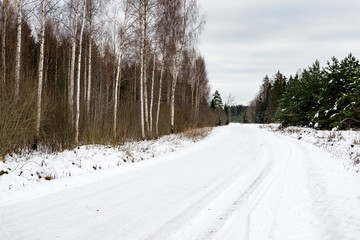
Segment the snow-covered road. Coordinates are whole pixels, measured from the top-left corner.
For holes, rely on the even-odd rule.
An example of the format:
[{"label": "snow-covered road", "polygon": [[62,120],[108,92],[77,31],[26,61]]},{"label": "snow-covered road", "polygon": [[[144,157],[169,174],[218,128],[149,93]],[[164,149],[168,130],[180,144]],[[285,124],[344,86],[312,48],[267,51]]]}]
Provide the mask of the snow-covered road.
[{"label": "snow-covered road", "polygon": [[[119,168],[113,176],[67,189],[62,188],[47,195],[32,196],[14,203],[0,202],[0,239],[45,239],[106,239],[177,239],[181,240],[194,239],[255,239],[313,240],[322,239],[360,239],[360,177],[343,169],[341,162],[331,158],[329,154],[309,144],[259,129],[254,125],[233,125],[218,128],[206,139],[178,152],[155,158],[151,160],[130,165],[123,169]],[[53,186],[51,181],[46,188]]]}]

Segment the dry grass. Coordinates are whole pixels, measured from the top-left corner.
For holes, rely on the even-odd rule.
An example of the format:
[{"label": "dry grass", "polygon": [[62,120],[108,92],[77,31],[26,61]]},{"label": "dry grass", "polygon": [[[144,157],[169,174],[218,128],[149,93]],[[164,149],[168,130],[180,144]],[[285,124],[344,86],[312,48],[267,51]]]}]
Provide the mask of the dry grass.
[{"label": "dry grass", "polygon": [[24,87],[20,94],[18,99],[14,98],[13,91],[6,91],[0,98],[0,154],[2,158],[7,154],[15,152],[18,153],[25,149],[29,148],[34,141],[35,137],[35,131],[36,93],[34,86],[24,86]]},{"label": "dry grass", "polygon": [[203,128],[199,128],[188,130],[182,133],[183,136],[187,138],[194,139],[203,139],[208,136],[211,132],[213,128],[211,127],[205,127]]}]

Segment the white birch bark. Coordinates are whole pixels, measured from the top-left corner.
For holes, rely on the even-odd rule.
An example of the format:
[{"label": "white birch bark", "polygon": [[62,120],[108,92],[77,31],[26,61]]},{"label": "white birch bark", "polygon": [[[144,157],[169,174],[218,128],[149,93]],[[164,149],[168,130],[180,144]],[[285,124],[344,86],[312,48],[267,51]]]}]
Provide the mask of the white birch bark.
[{"label": "white birch bark", "polygon": [[150,131],[149,122],[148,96],[147,83],[147,67],[146,54],[146,50],[147,30],[147,7],[146,2],[145,0],[143,4],[144,8],[143,16],[144,30],[143,34],[144,40],[144,44],[143,48],[144,54],[143,53],[144,63],[144,87],[144,102],[145,110],[144,108],[145,114],[145,123],[147,135],[148,135]]},{"label": "white birch bark", "polygon": [[144,93],[143,89],[144,71],[144,45],[143,26],[142,6],[142,3],[139,7],[139,15],[140,35],[140,102],[141,112],[140,110],[141,116],[141,129],[142,137],[143,139],[145,138],[145,134],[144,115]]},{"label": "white birch bark", "polygon": [[[122,44],[120,43],[119,51],[119,55],[118,60],[116,77],[115,81],[115,85],[114,102],[114,107],[113,126],[113,132],[115,139],[117,135],[117,120],[118,102],[118,91],[120,83],[121,73],[121,67],[122,49]],[[121,40],[120,41],[121,43]]]},{"label": "white birch bark", "polygon": [[129,27],[128,17],[129,7],[129,2],[126,2],[124,8],[124,16],[121,28],[121,31],[119,43],[119,52],[117,68],[116,75],[115,83],[114,104],[114,110],[113,129],[113,133],[115,138],[117,135],[117,123],[118,101],[118,97],[120,93],[119,89],[121,85],[121,67],[122,59],[123,49],[125,42],[125,35]]},{"label": "white birch bark", "polygon": [[[144,103],[145,121],[146,130],[146,134],[147,136],[150,130],[149,127],[149,120],[148,103],[148,98],[147,81],[147,64],[145,51],[143,54],[144,58],[143,62],[144,66],[143,72],[144,71],[143,77],[144,81],[143,87],[144,95],[143,94],[144,99]],[[145,49],[145,45],[144,48],[142,49]]]},{"label": "white birch bark", "polygon": [[92,0],[90,0],[89,25],[89,34],[88,53],[88,70],[87,89],[86,106],[88,118],[90,121],[90,112],[91,94],[92,75]]},{"label": "white birch bark", "polygon": [[39,138],[40,134],[41,111],[42,92],[43,80],[44,59],[44,54],[45,34],[45,0],[41,0],[41,23],[40,44],[40,54],[39,58],[38,77],[38,82],[37,101],[37,105],[36,124],[36,137]]},{"label": "white birch bark", "polygon": [[175,133],[175,93],[177,81],[178,71],[178,63],[177,56],[173,56],[172,65],[173,63],[172,70],[172,75],[171,90],[170,109],[170,115],[171,119],[170,132],[171,134]]},{"label": "white birch bark", "polygon": [[159,88],[158,103],[157,107],[156,122],[156,136],[159,136],[159,124],[160,108],[161,102],[162,86],[163,73],[164,65],[164,59],[161,65],[161,70],[159,82]]},{"label": "white birch bark", "polygon": [[155,76],[156,60],[155,50],[154,48],[153,59],[153,69],[152,73],[151,88],[150,106],[149,110],[150,124],[149,122],[150,128],[150,132],[151,138],[153,135],[153,109],[154,91],[154,80]]},{"label": "white birch bark", "polygon": [[77,79],[77,85],[76,104],[76,113],[75,132],[75,143],[77,147],[79,144],[79,129],[80,109],[80,80],[81,66],[82,46],[82,42],[84,27],[85,23],[86,5],[87,0],[84,0],[83,14],[79,42],[79,51],[78,60]]},{"label": "white birch bark", "polygon": [[133,92],[134,96],[134,104],[136,104],[137,100],[137,66],[135,61],[134,66],[135,64],[135,69],[134,73],[135,71],[134,76],[135,74],[134,83],[134,88]]},{"label": "white birch bark", "polygon": [[75,67],[76,47],[77,26],[78,10],[78,0],[75,0],[74,5],[74,24],[72,40],[72,48],[71,57],[70,70],[69,87],[69,91],[68,98],[70,114],[71,125],[73,126],[74,120],[74,83]]},{"label": "white birch bark", "polygon": [[[171,93],[170,111],[171,119],[171,126],[170,131],[172,134],[175,133],[175,95],[177,80],[178,73],[179,69],[180,57],[185,44],[185,39],[187,23],[187,11],[186,7],[187,5],[186,0],[184,0],[183,5],[183,30],[181,38],[179,45],[175,42],[175,52],[173,58],[172,74]],[[175,29],[172,30],[175,31]],[[174,41],[177,42],[177,40]]]},{"label": "white birch bark", "polygon": [[16,52],[15,71],[15,98],[17,99],[19,95],[20,81],[20,72],[21,52],[21,41],[22,21],[22,0],[18,0],[18,7],[17,26],[17,35]]}]

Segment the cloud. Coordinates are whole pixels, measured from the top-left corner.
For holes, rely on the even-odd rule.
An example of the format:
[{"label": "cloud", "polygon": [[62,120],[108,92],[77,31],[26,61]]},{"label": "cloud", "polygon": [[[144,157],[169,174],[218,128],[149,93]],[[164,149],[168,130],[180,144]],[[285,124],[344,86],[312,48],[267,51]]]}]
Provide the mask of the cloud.
[{"label": "cloud", "polygon": [[254,0],[250,1],[224,0],[201,0],[202,7],[207,12],[207,25],[201,39],[201,44],[200,48],[207,62],[209,77],[214,89],[218,89],[225,97],[231,92],[238,103],[247,104],[255,95],[263,78],[267,73],[270,77],[279,70],[286,75],[294,74],[300,68],[308,67],[318,58],[324,65],[333,55],[341,59],[351,52],[356,56],[360,56],[360,46],[359,42],[360,36],[358,11],[360,7],[360,1],[350,0],[337,1],[329,0],[319,0],[315,1],[305,0]]}]

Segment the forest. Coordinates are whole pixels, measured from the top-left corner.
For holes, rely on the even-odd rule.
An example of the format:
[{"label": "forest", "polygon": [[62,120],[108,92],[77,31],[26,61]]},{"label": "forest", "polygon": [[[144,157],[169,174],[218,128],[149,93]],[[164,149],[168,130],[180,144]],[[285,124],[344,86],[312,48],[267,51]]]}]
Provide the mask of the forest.
[{"label": "forest", "polygon": [[261,123],[279,122],[283,126],[306,126],[321,129],[339,129],[360,128],[360,64],[358,59],[350,53],[349,55],[340,61],[334,56],[323,68],[319,61],[315,61],[312,65],[305,69],[298,70],[296,74],[287,78],[279,71],[271,78],[265,75],[263,82],[257,95],[250,103],[246,111],[246,118],[248,122]]},{"label": "forest", "polygon": [[197,127],[215,125],[218,114],[210,108],[210,90],[205,61],[198,48],[198,40],[206,22],[196,0],[44,0],[3,0],[0,6],[1,16],[0,21],[1,25],[0,110],[0,155],[26,150],[31,148],[46,151],[57,151],[83,144],[117,144],[132,139],[148,139]]}]

